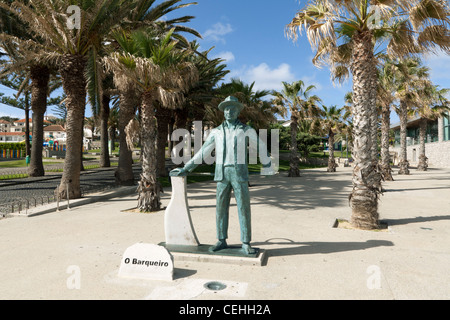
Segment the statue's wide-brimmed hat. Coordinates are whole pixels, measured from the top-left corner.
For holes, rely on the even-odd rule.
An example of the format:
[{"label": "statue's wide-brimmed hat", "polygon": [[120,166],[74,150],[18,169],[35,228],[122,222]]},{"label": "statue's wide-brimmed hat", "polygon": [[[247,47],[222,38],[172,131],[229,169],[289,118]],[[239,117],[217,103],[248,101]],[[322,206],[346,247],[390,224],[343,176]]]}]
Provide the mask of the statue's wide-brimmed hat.
[{"label": "statue's wide-brimmed hat", "polygon": [[224,111],[225,107],[229,106],[233,106],[237,108],[239,111],[239,112],[244,108],[243,104],[241,104],[237,98],[232,96],[229,96],[222,102],[218,105],[219,110]]}]

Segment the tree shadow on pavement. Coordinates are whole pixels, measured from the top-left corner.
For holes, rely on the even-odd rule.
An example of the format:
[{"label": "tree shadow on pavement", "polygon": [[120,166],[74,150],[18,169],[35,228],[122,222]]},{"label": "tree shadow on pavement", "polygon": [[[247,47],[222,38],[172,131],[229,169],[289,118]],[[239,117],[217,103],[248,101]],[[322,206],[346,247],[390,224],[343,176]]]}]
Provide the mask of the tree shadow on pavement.
[{"label": "tree shadow on pavement", "polygon": [[[304,170],[300,177],[291,178],[286,176],[286,173],[281,173],[274,177],[267,177],[256,175],[251,178],[250,199],[252,207],[260,204],[273,207],[278,209],[292,211],[304,209],[310,210],[320,207],[331,207],[348,206],[348,197],[351,191],[352,184],[350,172],[342,172],[328,173],[323,170]],[[214,205],[210,205],[211,207],[215,206],[215,199],[216,195],[215,190],[216,182],[208,182],[208,185],[204,184],[195,184],[189,185],[187,189],[189,202],[200,201],[214,201]],[[206,190],[210,187],[210,191]]]},{"label": "tree shadow on pavement", "polygon": [[423,216],[411,218],[390,219],[384,219],[385,222],[392,226],[397,225],[401,225],[413,223],[417,223],[428,222],[444,220],[450,220],[450,215],[442,215],[438,216],[434,216],[422,217]]},{"label": "tree shadow on pavement", "polygon": [[368,240],[364,242],[319,242],[321,241],[313,242],[296,242],[290,239],[278,238],[276,239],[269,239],[263,242],[255,242],[251,244],[255,247],[270,245],[285,245],[285,247],[269,248],[264,248],[268,254],[268,258],[273,257],[296,255],[325,254],[348,251],[363,250],[383,246],[393,246],[394,242],[383,240]]}]

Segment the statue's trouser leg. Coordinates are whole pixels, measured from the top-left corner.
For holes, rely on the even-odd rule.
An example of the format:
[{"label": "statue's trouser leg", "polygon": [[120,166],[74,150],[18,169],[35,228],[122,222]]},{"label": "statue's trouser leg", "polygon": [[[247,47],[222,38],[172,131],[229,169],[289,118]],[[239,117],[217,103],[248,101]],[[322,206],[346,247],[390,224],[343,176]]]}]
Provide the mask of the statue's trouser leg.
[{"label": "statue's trouser leg", "polygon": [[231,189],[233,189],[236,200],[238,211],[241,234],[241,242],[248,243],[251,241],[251,219],[250,202],[248,182],[239,182],[234,167],[224,167],[224,180],[217,183],[217,196],[216,217],[217,235],[218,239],[227,239],[227,235],[229,216],[229,206],[231,195]]},{"label": "statue's trouser leg", "polygon": [[229,207],[231,195],[231,183],[225,179],[217,183],[216,202],[216,225],[217,237],[220,241],[229,238],[227,233],[228,229],[229,211]]},{"label": "statue's trouser leg", "polygon": [[250,243],[251,239],[251,219],[250,202],[249,193],[248,182],[236,182],[232,184],[237,204],[241,234],[240,239],[242,243]]}]

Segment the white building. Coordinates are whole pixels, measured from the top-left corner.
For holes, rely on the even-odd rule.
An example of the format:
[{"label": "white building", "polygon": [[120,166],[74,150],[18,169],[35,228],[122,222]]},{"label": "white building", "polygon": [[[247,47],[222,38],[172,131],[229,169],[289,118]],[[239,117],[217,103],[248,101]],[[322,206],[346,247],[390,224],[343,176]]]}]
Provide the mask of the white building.
[{"label": "white building", "polygon": [[[427,129],[425,149],[425,154],[428,159],[428,163],[430,167],[450,168],[450,116],[448,115],[437,120],[427,120]],[[420,152],[419,129],[419,119],[415,118],[408,121],[407,126],[407,159],[412,166],[414,166],[418,164]],[[391,125],[391,129],[394,130],[395,138],[394,146],[389,149],[397,155],[394,160],[394,164],[397,165],[400,153],[400,124]]]},{"label": "white building", "polygon": [[[25,131],[26,119],[21,119],[13,122],[9,127],[9,132],[20,132]],[[29,121],[29,125],[30,131],[32,128],[32,120],[30,117]],[[45,120],[44,121],[44,125],[50,125],[51,123],[49,121]]]},{"label": "white building", "polygon": [[52,140],[65,139],[66,137],[66,132],[64,128],[60,125],[50,125],[45,127],[44,128],[44,140]]},{"label": "white building", "polygon": [[10,132],[10,128],[12,124],[9,122],[5,120],[0,119],[0,132]]},{"label": "white building", "polygon": [[25,132],[0,132],[0,143],[5,142],[15,143],[25,141]]}]

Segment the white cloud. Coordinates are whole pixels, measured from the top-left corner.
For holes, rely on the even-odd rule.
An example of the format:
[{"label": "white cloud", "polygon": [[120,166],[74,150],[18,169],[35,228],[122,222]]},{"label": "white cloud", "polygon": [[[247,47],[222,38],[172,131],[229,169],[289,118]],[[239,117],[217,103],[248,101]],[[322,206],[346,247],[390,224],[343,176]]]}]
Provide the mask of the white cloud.
[{"label": "white cloud", "polygon": [[225,43],[225,41],[224,36],[234,31],[233,30],[232,25],[228,23],[224,25],[220,22],[219,22],[215,24],[211,28],[204,32],[203,37],[206,40],[211,40],[213,41]]},{"label": "white cloud", "polygon": [[449,80],[450,70],[450,55],[443,53],[435,55],[428,55],[424,57],[424,63],[431,68],[430,73],[432,80]]},{"label": "white cloud", "polygon": [[225,60],[225,62],[231,62],[235,60],[235,57],[233,53],[229,51],[224,51],[226,52],[221,52],[213,56],[213,59],[218,58]]},{"label": "white cloud", "polygon": [[255,81],[254,90],[281,90],[283,81],[288,82],[295,81],[295,75],[291,72],[291,68],[289,64],[284,63],[278,66],[277,68],[271,69],[269,65],[265,63],[261,63],[260,65],[247,68],[243,68],[240,70],[235,71],[230,74],[230,78],[239,78],[246,83],[251,84]]}]

